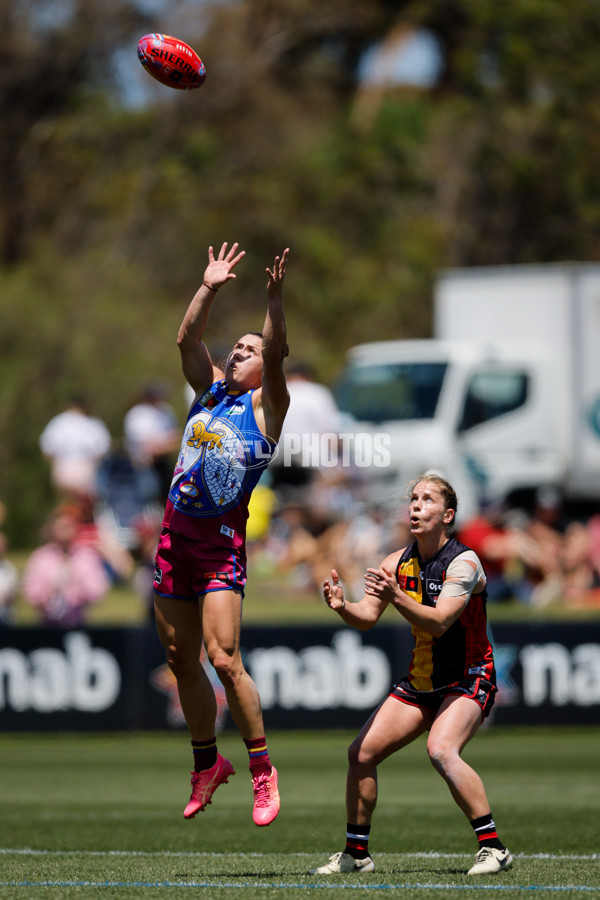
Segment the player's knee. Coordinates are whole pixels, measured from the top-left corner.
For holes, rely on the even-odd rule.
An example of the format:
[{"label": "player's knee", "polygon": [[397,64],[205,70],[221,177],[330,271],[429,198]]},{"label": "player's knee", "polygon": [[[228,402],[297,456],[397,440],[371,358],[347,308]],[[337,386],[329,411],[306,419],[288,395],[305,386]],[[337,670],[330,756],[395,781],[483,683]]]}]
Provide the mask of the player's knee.
[{"label": "player's knee", "polygon": [[175,644],[169,644],[166,649],[167,663],[171,671],[178,681],[187,677],[195,677],[197,665],[197,660],[194,655],[181,648]]},{"label": "player's knee", "polygon": [[244,670],[239,657],[233,655],[221,648],[217,648],[209,657],[211,663],[219,679],[224,686],[229,686],[234,687]]},{"label": "player's knee", "polygon": [[372,761],[371,760],[364,751],[363,745],[361,741],[357,739],[348,747],[348,761],[349,767],[355,769],[365,765],[370,765]]},{"label": "player's knee", "polygon": [[427,751],[430,761],[436,770],[443,775],[448,769],[452,758],[455,754],[454,750],[446,741],[438,739],[434,739],[430,738],[427,744]]}]

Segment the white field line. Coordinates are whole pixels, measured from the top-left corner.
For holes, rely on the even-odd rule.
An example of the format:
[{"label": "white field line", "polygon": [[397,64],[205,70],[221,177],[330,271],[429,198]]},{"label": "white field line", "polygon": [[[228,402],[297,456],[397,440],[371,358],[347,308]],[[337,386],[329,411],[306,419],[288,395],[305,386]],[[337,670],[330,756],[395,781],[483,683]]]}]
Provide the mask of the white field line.
[{"label": "white field line", "polygon": [[[0,848],[1,855],[46,856],[133,857],[159,858],[163,857],[184,858],[269,858],[275,855],[281,858],[313,859],[318,853],[297,852],[293,853],[230,852],[170,851],[129,851],[115,850],[99,851],[38,849],[24,847],[20,848]],[[473,857],[471,853],[443,853],[431,851],[432,852],[377,853],[376,858],[381,860],[392,859],[465,859]],[[526,860],[587,861],[600,860],[600,853],[584,854],[567,854],[545,853],[524,854],[512,853],[515,858]]]},{"label": "white field line", "polygon": [[138,881],[47,881],[14,881],[0,882],[0,888],[5,887],[15,888],[58,887],[63,889],[68,887],[115,888],[192,888],[258,890],[286,890],[313,889],[334,890],[338,896],[340,889],[355,891],[383,890],[390,891],[404,890],[449,891],[459,891],[463,893],[471,891],[497,891],[510,892],[511,897],[523,892],[562,893],[583,893],[598,894],[598,888],[585,885],[553,885],[477,884],[426,883],[359,883],[355,882],[335,883],[309,882],[311,883],[269,882],[184,881],[166,881],[160,882]]}]

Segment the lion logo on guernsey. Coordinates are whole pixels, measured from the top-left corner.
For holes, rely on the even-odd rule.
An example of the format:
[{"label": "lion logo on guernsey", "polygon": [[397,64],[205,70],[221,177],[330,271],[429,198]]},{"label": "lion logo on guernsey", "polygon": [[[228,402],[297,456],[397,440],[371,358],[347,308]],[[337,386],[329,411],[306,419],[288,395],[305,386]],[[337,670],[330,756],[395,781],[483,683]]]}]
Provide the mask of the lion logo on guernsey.
[{"label": "lion logo on guernsey", "polygon": [[210,412],[202,410],[188,421],[170,492],[170,498],[176,507],[190,515],[208,516],[223,512],[237,505],[246,485],[251,469],[264,467],[269,461],[273,452],[266,438],[260,433],[242,431],[225,418],[212,416]]},{"label": "lion logo on guernsey", "polygon": [[187,441],[187,445],[198,448],[205,444],[209,450],[217,447],[222,448],[223,435],[215,431],[211,431],[207,429],[206,424],[202,421],[197,421],[192,424],[191,435]]}]

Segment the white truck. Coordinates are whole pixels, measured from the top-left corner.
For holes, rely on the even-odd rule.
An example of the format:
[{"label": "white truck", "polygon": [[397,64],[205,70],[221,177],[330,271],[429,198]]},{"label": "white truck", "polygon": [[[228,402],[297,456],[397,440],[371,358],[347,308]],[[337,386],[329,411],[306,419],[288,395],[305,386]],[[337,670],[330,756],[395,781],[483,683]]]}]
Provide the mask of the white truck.
[{"label": "white truck", "polygon": [[451,481],[460,497],[463,517],[473,513],[480,503],[548,486],[557,489],[566,501],[600,501],[600,264],[563,264],[503,266],[442,271],[436,283],[434,302],[434,338],[423,340],[394,340],[358,345],[349,351],[346,368],[336,389],[338,403],[352,432],[389,435],[390,465],[373,471],[373,490],[377,500],[399,500],[401,487],[423,471],[436,470]]}]

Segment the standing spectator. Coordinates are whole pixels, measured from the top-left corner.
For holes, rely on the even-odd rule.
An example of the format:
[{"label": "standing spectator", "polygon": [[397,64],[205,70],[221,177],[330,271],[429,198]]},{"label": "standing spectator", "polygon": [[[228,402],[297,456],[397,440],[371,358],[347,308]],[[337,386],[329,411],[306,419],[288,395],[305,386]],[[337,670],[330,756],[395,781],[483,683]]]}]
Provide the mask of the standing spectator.
[{"label": "standing spectator", "polygon": [[79,521],[73,511],[67,508],[60,507],[50,515],[45,528],[46,543],[34,550],[27,561],[22,580],[22,590],[27,602],[41,610],[45,625],[67,628],[82,627],[86,608],[102,599],[109,589],[110,580],[101,555],[91,546],[78,542]]},{"label": "standing spectator", "polygon": [[[280,439],[280,449],[271,470],[275,485],[306,485],[320,465],[321,450],[329,455],[337,455],[340,414],[332,393],[327,387],[316,382],[312,368],[307,363],[297,363],[290,367],[287,377],[290,404]],[[321,438],[325,435],[333,436],[322,445]]]},{"label": "standing spectator", "polygon": [[165,503],[168,495],[174,463],[174,454],[179,449],[180,433],[174,409],[166,400],[167,388],[162,382],[152,381],[143,386],[137,399],[125,415],[124,422],[124,433],[126,449],[134,466],[149,467],[153,469],[159,485],[161,503]]},{"label": "standing spectator", "polygon": [[52,483],[60,496],[68,498],[95,495],[97,470],[101,459],[109,450],[111,442],[110,434],[105,424],[99,419],[90,415],[84,398],[78,395],[71,397],[67,409],[50,420],[40,436],[39,443],[43,454],[50,461]]}]

